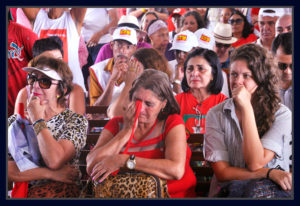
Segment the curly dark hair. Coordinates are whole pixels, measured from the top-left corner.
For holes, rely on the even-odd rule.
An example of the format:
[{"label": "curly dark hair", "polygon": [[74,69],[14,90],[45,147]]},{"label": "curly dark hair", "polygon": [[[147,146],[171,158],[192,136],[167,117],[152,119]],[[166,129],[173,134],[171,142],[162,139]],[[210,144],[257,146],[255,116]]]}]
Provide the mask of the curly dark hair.
[{"label": "curly dark hair", "polygon": [[281,100],[279,94],[279,79],[277,74],[276,76],[276,67],[273,62],[271,57],[268,55],[266,50],[262,47],[256,44],[245,44],[238,48],[233,51],[230,56],[231,61],[230,62],[231,64],[237,60],[241,60],[246,62],[248,67],[252,74],[254,80],[258,86],[252,96],[251,101],[254,111],[255,118],[258,131],[260,138],[267,132],[272,125],[275,119],[275,112],[279,109]]},{"label": "curly dark hair", "polygon": [[[55,71],[59,74],[62,79],[59,83],[57,90],[60,97],[57,100],[58,104],[62,105],[60,106],[65,106],[66,98],[67,95],[72,91],[73,87],[73,82],[72,84],[73,76],[72,72],[70,69],[67,63],[62,60],[42,55],[40,55],[36,57],[31,61],[31,66],[43,69],[43,67],[47,67],[54,70]],[[66,92],[64,91],[66,88]]]},{"label": "curly dark hair", "polygon": [[244,14],[238,10],[235,10],[235,8],[232,12],[231,16],[236,15],[238,15],[243,19],[244,25],[242,33],[242,37],[245,38],[247,38],[252,32],[253,34],[253,27],[249,22]]}]

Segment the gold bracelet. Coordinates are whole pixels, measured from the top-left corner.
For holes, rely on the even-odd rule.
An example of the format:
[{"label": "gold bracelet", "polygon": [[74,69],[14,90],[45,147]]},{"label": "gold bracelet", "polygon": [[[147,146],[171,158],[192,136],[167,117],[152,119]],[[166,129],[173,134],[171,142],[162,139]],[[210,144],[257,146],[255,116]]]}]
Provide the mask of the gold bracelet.
[{"label": "gold bracelet", "polygon": [[44,128],[48,128],[45,122],[46,121],[41,121],[39,122],[38,122],[33,126],[35,134],[36,134],[36,137],[40,132],[40,131],[44,129]]}]

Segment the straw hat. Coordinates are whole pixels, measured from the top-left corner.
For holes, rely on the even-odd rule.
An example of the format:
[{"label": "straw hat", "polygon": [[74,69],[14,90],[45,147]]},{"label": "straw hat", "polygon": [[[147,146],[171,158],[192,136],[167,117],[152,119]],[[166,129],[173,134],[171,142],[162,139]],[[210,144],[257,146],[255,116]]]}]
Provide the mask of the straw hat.
[{"label": "straw hat", "polygon": [[230,24],[226,24],[219,22],[215,25],[214,32],[215,41],[219,43],[227,44],[231,44],[237,41],[237,38],[233,37],[232,36],[232,29]]}]

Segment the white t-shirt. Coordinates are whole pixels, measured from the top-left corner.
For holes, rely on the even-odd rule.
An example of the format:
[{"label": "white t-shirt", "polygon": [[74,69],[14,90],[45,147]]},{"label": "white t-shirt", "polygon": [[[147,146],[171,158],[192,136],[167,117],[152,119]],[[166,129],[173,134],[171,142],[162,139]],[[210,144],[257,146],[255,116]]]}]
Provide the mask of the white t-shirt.
[{"label": "white t-shirt", "polygon": [[[81,33],[83,36],[85,42],[86,42],[92,37],[94,33],[99,31],[103,29],[108,23],[109,25],[110,19],[108,13],[108,11],[112,9],[113,8],[87,8],[86,14],[85,15],[82,29]],[[98,44],[102,44],[107,43],[111,41],[111,35],[109,34],[105,34],[99,39]]]},{"label": "white t-shirt", "polygon": [[[105,69],[106,66],[110,60],[111,59],[107,59],[103,61],[102,61],[91,66],[90,69],[91,70],[93,71],[96,77],[100,87],[101,87],[103,91],[105,90],[108,84],[109,80],[111,76],[111,72],[106,70]],[[112,99],[110,104],[116,100],[120,95],[125,85],[125,82],[123,82],[119,85],[114,85],[112,96]]]},{"label": "white t-shirt", "polygon": [[71,12],[63,12],[62,16],[56,19],[50,19],[46,11],[41,9],[36,17],[34,24],[33,31],[37,34],[39,38],[46,38],[50,36],[56,36],[60,37],[63,42],[64,59],[68,64],[73,74],[73,83],[80,85],[83,89],[85,93],[87,92],[85,88],[83,75],[80,67],[79,60],[78,52],[79,46],[79,35],[77,29],[70,13]]}]

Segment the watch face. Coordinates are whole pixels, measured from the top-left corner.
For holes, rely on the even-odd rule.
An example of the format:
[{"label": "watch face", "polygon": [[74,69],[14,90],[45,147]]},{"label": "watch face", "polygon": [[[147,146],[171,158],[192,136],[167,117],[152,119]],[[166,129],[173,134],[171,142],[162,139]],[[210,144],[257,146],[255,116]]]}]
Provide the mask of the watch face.
[{"label": "watch face", "polygon": [[134,169],[135,165],[133,161],[128,161],[127,163],[127,167],[130,169]]}]

